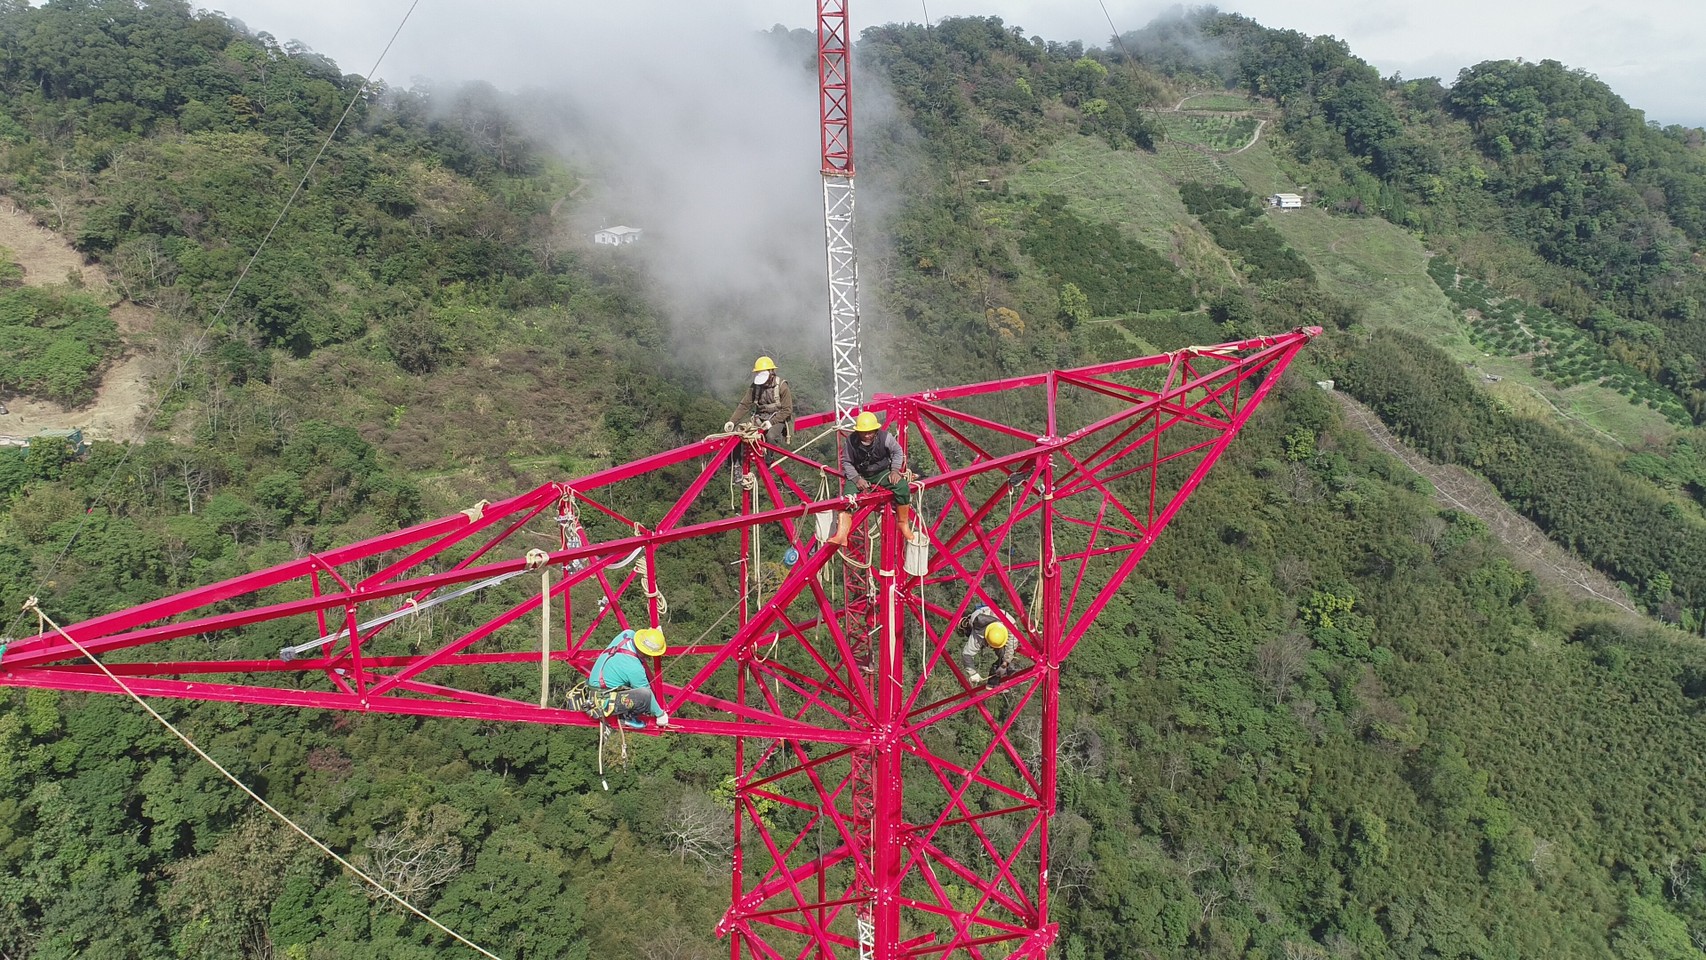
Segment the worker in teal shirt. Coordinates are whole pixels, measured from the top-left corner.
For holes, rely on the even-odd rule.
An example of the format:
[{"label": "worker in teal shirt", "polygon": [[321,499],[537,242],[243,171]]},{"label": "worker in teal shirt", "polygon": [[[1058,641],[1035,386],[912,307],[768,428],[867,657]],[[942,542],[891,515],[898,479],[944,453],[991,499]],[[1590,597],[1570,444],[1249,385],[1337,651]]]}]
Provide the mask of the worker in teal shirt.
[{"label": "worker in teal shirt", "polygon": [[668,648],[662,631],[656,628],[645,628],[638,630],[625,630],[616,635],[594,662],[589,675],[589,684],[596,691],[607,691],[614,694],[614,707],[610,715],[615,715],[629,728],[642,728],[645,724],[638,718],[642,709],[655,718],[660,726],[667,726],[671,721],[653,693],[639,654],[656,657],[664,654]]}]

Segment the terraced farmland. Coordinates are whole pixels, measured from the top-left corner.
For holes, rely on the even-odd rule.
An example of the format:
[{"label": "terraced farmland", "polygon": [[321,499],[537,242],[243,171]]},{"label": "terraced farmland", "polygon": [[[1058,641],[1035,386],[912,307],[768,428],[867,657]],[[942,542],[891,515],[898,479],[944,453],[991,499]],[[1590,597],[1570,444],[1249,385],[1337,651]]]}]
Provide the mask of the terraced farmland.
[{"label": "terraced farmland", "polygon": [[1159,120],[1169,140],[1203,147],[1212,150],[1226,152],[1239,149],[1249,143],[1259,125],[1255,117],[1232,115],[1204,115],[1181,113],[1160,113]]},{"label": "terraced farmland", "polygon": [[1427,272],[1467,321],[1471,341],[1485,352],[1528,361],[1536,374],[1562,389],[1582,384],[1597,384],[1618,393],[1635,403],[1655,410],[1680,427],[1693,423],[1679,397],[1631,367],[1610,357],[1586,332],[1549,309],[1514,298],[1502,296],[1478,279],[1461,274],[1449,259],[1437,256],[1430,261]]}]

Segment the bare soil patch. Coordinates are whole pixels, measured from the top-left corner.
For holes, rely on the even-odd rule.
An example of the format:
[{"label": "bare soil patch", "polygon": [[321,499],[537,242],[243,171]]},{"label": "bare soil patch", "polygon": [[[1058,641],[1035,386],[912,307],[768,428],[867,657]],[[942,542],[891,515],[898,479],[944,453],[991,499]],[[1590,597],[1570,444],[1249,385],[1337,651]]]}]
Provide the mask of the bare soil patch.
[{"label": "bare soil patch", "polygon": [[12,198],[0,197],[0,246],[10,250],[14,260],[24,268],[24,283],[34,286],[48,286],[64,284],[74,276],[98,294],[110,290],[111,286],[101,269],[85,264],[84,258],[59,235],[37,224],[31,216],[18,208]]},{"label": "bare soil patch", "polygon": [[[142,348],[154,326],[154,312],[123,300],[110,308],[124,345],[120,357],[104,371],[93,403],[73,410],[48,401],[21,396],[2,398],[8,411],[0,420],[0,434],[27,437],[45,429],[81,428],[89,438],[128,442],[142,439],[141,419],[148,409],[151,397]],[[62,236],[38,225],[30,215],[19,209],[10,198],[0,197],[0,244],[22,268],[27,286],[59,286],[76,280],[102,300],[116,299],[116,288],[100,267],[89,264]]]}]

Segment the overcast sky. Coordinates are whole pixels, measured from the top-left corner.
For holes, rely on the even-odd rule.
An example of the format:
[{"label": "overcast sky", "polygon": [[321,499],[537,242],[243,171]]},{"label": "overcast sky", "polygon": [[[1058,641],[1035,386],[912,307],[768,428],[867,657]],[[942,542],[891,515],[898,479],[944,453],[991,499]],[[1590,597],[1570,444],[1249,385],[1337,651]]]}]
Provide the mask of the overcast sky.
[{"label": "overcast sky", "polygon": [[[1438,76],[1449,83],[1460,68],[1493,58],[1555,59],[1596,74],[1652,121],[1706,126],[1706,5],[1696,0],[1634,0],[1556,3],[1551,0],[1433,0],[1427,3],[1369,3],[1364,0],[1228,0],[1219,8],[1246,14],[1269,27],[1338,36],[1385,75]],[[702,28],[808,27],[816,8],[805,0],[713,0],[692,6],[673,0],[487,0],[475,3],[422,0],[380,72],[391,83],[407,86],[413,78],[486,79],[503,86],[552,82],[563,59],[589,43],[611,49]],[[1138,29],[1171,4],[1123,0],[851,0],[848,12],[856,30],[879,23],[993,14],[1033,35],[1103,46],[1111,34],[1109,20],[1121,31]],[[365,73],[411,2],[403,0],[226,0],[212,6],[283,41],[300,40],[353,73]],[[703,63],[682,65],[715,72],[715,48],[708,45]]]}]

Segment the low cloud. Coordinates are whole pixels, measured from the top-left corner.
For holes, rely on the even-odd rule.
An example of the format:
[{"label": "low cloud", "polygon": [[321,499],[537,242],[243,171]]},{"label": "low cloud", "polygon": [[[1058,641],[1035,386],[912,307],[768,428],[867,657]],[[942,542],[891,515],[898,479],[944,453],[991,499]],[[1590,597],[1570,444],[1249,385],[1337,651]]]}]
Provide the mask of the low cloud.
[{"label": "low cloud", "polygon": [[[644,265],[650,296],[663,304],[683,355],[720,378],[762,353],[828,366],[829,351],[815,62],[815,35],[799,31],[765,32],[765,3],[737,1],[727,8],[686,6],[667,0],[635,0],[597,5],[529,0],[416,9],[378,73],[394,85],[445,88],[476,80],[519,95],[525,126],[587,177],[587,184],[564,209],[582,242],[599,226],[623,224],[643,229],[642,241],[630,249],[590,251],[591,255],[620,255]],[[337,59],[345,72],[365,72],[409,5],[274,6],[277,0],[246,0],[233,15],[284,40],[298,40]],[[854,106],[856,119],[876,118],[882,111],[862,85]],[[881,204],[861,193],[861,236],[870,233]],[[792,25],[813,26],[814,8],[794,3]]]}]

